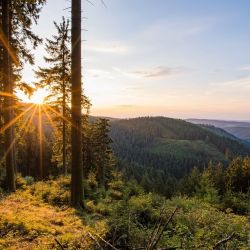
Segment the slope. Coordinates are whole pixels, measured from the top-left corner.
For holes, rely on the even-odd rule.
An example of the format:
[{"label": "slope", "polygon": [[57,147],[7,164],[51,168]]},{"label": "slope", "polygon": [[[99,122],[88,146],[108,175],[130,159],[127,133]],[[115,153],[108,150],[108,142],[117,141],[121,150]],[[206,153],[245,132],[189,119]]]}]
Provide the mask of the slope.
[{"label": "slope", "polygon": [[161,183],[168,182],[168,180],[175,178],[179,179],[186,175],[195,165],[202,168],[210,161],[221,162],[226,165],[230,159],[240,155],[244,156],[249,154],[249,150],[242,141],[222,131],[217,131],[181,120],[162,117],[146,117],[140,118],[111,121],[111,136],[113,140],[113,148],[120,161],[121,168],[125,169],[128,176],[133,176],[140,182],[144,175],[154,176],[155,180]]}]

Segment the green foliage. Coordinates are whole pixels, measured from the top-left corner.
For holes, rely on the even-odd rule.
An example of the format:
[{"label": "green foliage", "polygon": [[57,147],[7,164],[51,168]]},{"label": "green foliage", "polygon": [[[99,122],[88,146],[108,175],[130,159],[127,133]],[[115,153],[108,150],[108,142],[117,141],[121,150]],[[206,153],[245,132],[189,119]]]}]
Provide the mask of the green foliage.
[{"label": "green foliage", "polygon": [[19,189],[25,189],[26,187],[26,182],[22,176],[21,175],[17,175],[16,180],[16,187]]},{"label": "green foliage", "polygon": [[227,187],[233,191],[247,192],[249,190],[250,186],[250,157],[243,158],[239,157],[232,161],[228,169],[227,170],[226,179],[227,177]]},{"label": "green foliage", "polygon": [[[166,196],[170,197],[176,193],[176,189],[171,189],[183,178],[187,177],[195,165],[200,171],[211,161],[220,168],[227,166],[232,158],[241,155],[246,156],[250,151],[243,142],[222,132],[219,133],[212,130],[180,120],[161,117],[145,117],[141,118],[122,120],[113,120],[111,123],[111,137],[113,141],[112,147],[118,158],[119,168],[123,172],[126,179],[135,178],[138,182],[142,184],[147,191],[157,192]],[[213,182],[220,195],[225,188],[222,184],[226,181],[219,183],[217,179]]]},{"label": "green foliage", "polygon": [[201,177],[201,179],[198,187],[197,188],[196,192],[197,196],[201,198],[205,201],[209,202],[213,204],[217,204],[219,202],[219,198],[217,189],[214,186],[212,182],[209,177],[209,175],[207,171],[204,171]]},{"label": "green foliage", "polygon": [[56,180],[52,180],[36,182],[31,188],[31,192],[34,196],[38,197],[44,201],[56,206],[63,206],[68,204],[70,200],[70,178],[67,176],[64,177],[62,176]]},{"label": "green foliage", "polygon": [[24,179],[26,183],[26,185],[30,186],[30,185],[34,184],[34,178],[31,176],[25,176]]},{"label": "green foliage", "polygon": [[246,193],[236,193],[231,191],[227,191],[224,195],[221,202],[221,205],[224,211],[231,212],[233,212],[237,214],[244,214],[249,215],[250,213],[250,192]]},{"label": "green foliage", "polygon": [[[94,249],[95,242],[87,236],[89,232],[96,233],[96,227],[91,227],[82,222],[82,218],[78,215],[75,210],[69,207],[67,209],[53,206],[50,205],[42,199],[42,195],[38,193],[42,191],[40,187],[42,183],[38,183],[38,187],[36,184],[30,186],[25,190],[19,191],[15,194],[2,198],[0,204],[0,249],[57,249],[59,245],[55,242],[55,238],[62,244],[65,249]],[[68,187],[68,180],[65,179],[56,181],[43,183],[43,190],[49,190],[51,183],[54,188],[58,188],[54,191],[60,194],[60,185],[64,185],[64,188]],[[99,236],[104,236],[106,231],[106,226],[105,221],[100,221],[96,224]],[[34,189],[36,189],[37,193],[34,193]],[[61,184],[56,185],[57,181]]]},{"label": "green foliage", "polygon": [[[166,222],[176,206],[178,210],[168,226],[164,230],[157,247],[162,248],[181,247],[185,249],[212,249],[217,242],[233,234],[235,235],[227,244],[227,249],[247,249],[250,238],[249,232],[250,226],[247,216],[241,216],[233,213],[249,209],[249,194],[241,194],[229,193],[225,196],[224,203],[214,204],[214,187],[209,178],[210,174],[206,168],[203,174],[194,168],[191,179],[196,180],[200,177],[200,182],[197,181],[197,192],[193,198],[176,197],[169,200],[162,196],[152,193],[145,193],[136,180],[124,181],[120,172],[112,171],[107,190],[98,187],[95,174],[91,172],[86,180],[86,209],[83,214],[64,207],[69,201],[70,177],[62,177],[42,182],[37,182],[28,186],[22,177],[18,182],[25,185],[22,191],[5,198],[0,204],[0,229],[2,233],[0,243],[0,248],[10,243],[19,249],[23,238],[30,238],[29,245],[38,244],[46,244],[52,248],[55,236],[65,248],[74,249],[83,249],[87,246],[92,250],[97,243],[102,247],[108,247],[95,235],[99,235],[118,249],[132,249],[145,247],[151,237],[155,227],[161,218]],[[89,231],[95,239],[88,236]],[[35,240],[39,238],[39,243]],[[15,214],[18,209],[19,213]]]},{"label": "green foliage", "polygon": [[99,187],[103,188],[107,188],[107,182],[111,175],[111,173],[116,163],[111,147],[112,140],[110,138],[109,132],[110,127],[108,119],[97,119],[94,123],[87,121],[83,124],[83,153],[84,171],[86,176],[90,173],[95,173],[95,177]]}]

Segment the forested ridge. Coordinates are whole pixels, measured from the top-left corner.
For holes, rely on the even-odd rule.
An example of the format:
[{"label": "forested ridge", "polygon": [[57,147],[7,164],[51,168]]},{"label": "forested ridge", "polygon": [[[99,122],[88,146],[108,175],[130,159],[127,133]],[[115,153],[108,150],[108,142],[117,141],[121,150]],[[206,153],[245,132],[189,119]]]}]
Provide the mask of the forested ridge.
[{"label": "forested ridge", "polygon": [[133,177],[139,182],[143,182],[148,181],[147,186],[164,194],[170,197],[176,190],[176,183],[190,173],[194,166],[201,170],[211,162],[215,164],[221,163],[225,169],[231,160],[238,156],[247,156],[249,153],[249,149],[245,142],[220,129],[195,125],[182,120],[160,117],[144,117],[132,119],[122,120],[116,120],[111,122],[111,137],[113,141],[112,147],[118,158],[119,166],[127,178]]},{"label": "forested ridge", "polygon": [[[158,250],[183,249],[217,249],[248,250],[250,239],[250,169],[249,144],[219,128],[202,125],[195,125],[180,119],[174,119],[163,117],[143,117],[131,119],[120,119],[90,116],[92,104],[84,89],[82,54],[83,7],[81,0],[69,1],[70,18],[62,17],[60,22],[53,22],[54,34],[43,39],[33,31],[47,0],[1,0],[0,5],[0,210],[0,249],[30,250],[37,249],[69,249]],[[29,84],[23,80],[23,71],[27,63],[31,66],[35,75],[35,82]],[[39,65],[35,60],[34,53],[39,45],[44,47],[43,64]],[[21,91],[21,97],[16,94]],[[102,5],[107,7],[103,0]]]}]

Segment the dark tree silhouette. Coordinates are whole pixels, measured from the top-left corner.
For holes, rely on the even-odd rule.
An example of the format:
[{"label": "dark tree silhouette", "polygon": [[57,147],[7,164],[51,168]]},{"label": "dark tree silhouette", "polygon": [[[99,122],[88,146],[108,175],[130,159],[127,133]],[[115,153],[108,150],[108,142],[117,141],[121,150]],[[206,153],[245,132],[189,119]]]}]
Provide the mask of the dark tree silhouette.
[{"label": "dark tree silhouette", "polygon": [[2,40],[3,46],[3,71],[4,87],[4,91],[6,95],[4,101],[4,107],[5,105],[4,114],[4,119],[6,128],[5,133],[5,143],[6,165],[6,187],[8,191],[15,191],[16,188],[15,183],[15,175],[14,160],[13,158],[14,154],[12,145],[13,139],[14,141],[13,134],[13,125],[8,126],[11,122],[13,114],[12,108],[13,98],[13,85],[10,80],[10,75],[11,71],[10,69],[11,65],[10,48],[10,22],[11,22],[9,13],[10,5],[10,0],[2,0],[2,20],[3,42]]},{"label": "dark tree silhouette", "polygon": [[71,136],[72,144],[71,148],[72,152],[72,166],[71,189],[71,204],[76,207],[83,206],[83,175],[82,150],[81,122],[81,99],[82,95],[81,78],[81,0],[72,0],[72,71],[72,99],[71,103],[72,123],[72,128]]}]

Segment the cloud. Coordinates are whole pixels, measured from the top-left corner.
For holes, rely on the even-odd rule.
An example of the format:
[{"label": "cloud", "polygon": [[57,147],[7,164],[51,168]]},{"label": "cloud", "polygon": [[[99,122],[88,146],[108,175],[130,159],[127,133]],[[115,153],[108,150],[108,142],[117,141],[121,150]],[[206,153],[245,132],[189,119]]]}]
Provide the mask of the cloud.
[{"label": "cloud", "polygon": [[184,71],[183,69],[179,68],[173,68],[161,66],[159,66],[154,68],[148,69],[140,69],[133,71],[129,72],[130,74],[141,77],[148,78],[157,78],[169,76],[176,74],[178,74]]},{"label": "cloud", "polygon": [[244,66],[238,69],[241,71],[250,71],[250,65],[248,66]]},{"label": "cloud", "polygon": [[115,77],[115,75],[111,72],[107,70],[100,69],[96,69],[92,68],[94,69],[89,69],[85,71],[87,77],[96,79],[100,78],[105,79],[114,79]]},{"label": "cloud", "polygon": [[126,54],[130,50],[128,46],[122,44],[116,43],[108,43],[106,44],[90,46],[87,46],[86,49],[87,50],[94,52],[109,53],[122,54]]},{"label": "cloud", "polygon": [[237,79],[235,80],[231,80],[217,83],[213,84],[218,87],[219,87],[236,88],[240,90],[250,90],[250,77],[245,77],[243,78]]}]

